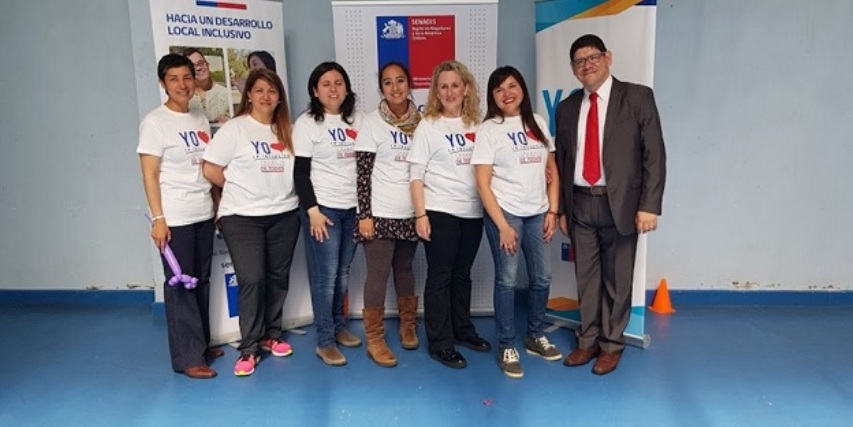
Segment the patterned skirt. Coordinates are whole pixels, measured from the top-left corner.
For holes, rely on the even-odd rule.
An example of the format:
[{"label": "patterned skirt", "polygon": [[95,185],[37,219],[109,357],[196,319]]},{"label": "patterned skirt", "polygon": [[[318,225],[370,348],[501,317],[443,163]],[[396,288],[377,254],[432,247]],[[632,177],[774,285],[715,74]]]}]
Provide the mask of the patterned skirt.
[{"label": "patterned skirt", "polygon": [[[399,240],[418,241],[414,218],[400,219],[394,219],[377,217],[373,217],[375,233],[375,239],[390,239]],[[362,243],[366,241],[360,234],[357,225],[354,231],[354,241],[358,243]]]}]

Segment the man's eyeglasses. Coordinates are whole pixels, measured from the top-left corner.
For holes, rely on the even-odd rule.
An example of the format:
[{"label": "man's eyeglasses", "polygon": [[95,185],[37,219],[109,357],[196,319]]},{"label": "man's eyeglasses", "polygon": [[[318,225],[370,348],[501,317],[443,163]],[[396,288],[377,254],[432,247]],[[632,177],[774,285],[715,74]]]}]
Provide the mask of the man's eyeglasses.
[{"label": "man's eyeglasses", "polygon": [[571,61],[571,65],[575,68],[579,68],[585,65],[587,62],[592,65],[596,65],[606,56],[606,52],[598,52],[600,53],[593,54],[586,57],[580,58],[575,59]]}]

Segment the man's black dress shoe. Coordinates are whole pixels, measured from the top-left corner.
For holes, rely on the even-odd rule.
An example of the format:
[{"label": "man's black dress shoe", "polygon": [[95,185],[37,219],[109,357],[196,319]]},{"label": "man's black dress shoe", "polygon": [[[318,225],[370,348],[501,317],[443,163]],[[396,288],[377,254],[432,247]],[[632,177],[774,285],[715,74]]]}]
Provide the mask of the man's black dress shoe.
[{"label": "man's black dress shoe", "polygon": [[477,335],[472,336],[464,339],[459,339],[455,340],[455,344],[461,345],[475,351],[482,352],[487,352],[491,351],[491,346],[489,342],[482,338]]},{"label": "man's black dress shoe", "polygon": [[430,356],[444,365],[451,368],[461,369],[466,367],[467,363],[464,357],[458,352],[452,349],[447,349],[437,352],[431,352]]}]

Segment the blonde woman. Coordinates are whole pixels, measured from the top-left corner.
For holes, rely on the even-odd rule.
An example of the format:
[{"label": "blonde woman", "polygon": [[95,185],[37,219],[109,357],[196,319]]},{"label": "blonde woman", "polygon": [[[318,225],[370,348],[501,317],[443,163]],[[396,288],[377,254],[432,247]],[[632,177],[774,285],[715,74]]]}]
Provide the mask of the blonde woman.
[{"label": "blonde woman", "polygon": [[478,336],[470,319],[471,281],[470,271],[479,247],[483,231],[483,211],[477,191],[474,168],[471,159],[478,124],[481,119],[478,90],[474,77],[464,64],[456,61],[448,61],[440,64],[433,73],[424,117],[414,134],[413,144],[407,159],[411,163],[410,182],[418,236],[424,241],[428,270],[424,293],[424,320],[430,354],[432,358],[449,367],[462,368],[467,366],[466,360],[454,347],[454,342],[483,353],[491,351],[490,343]]}]

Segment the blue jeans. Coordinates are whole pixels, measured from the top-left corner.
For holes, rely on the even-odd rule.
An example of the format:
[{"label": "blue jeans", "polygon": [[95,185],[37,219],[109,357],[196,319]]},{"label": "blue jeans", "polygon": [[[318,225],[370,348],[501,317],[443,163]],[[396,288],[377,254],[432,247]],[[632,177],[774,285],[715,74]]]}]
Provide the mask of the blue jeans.
[{"label": "blue jeans", "polygon": [[314,319],[318,337],[318,346],[327,347],[335,345],[335,335],[346,327],[345,313],[343,312],[344,302],[347,290],[349,269],[356,250],[356,244],[353,239],[356,222],[356,209],[338,209],[319,206],[320,211],[335,225],[327,227],[330,238],[320,243],[310,234],[310,223],[306,210],[300,209],[302,223]]},{"label": "blue jeans", "polygon": [[[518,217],[503,211],[506,220],[517,234],[520,249],[524,254],[529,280],[527,334],[534,337],[543,337],[543,326],[551,279],[551,264],[543,234],[544,214],[525,217]],[[514,297],[520,253],[511,256],[500,249],[500,238],[498,228],[489,216],[485,216],[485,230],[493,256],[495,273],[494,307],[497,333],[500,347],[514,347],[515,336],[514,319]]]}]

